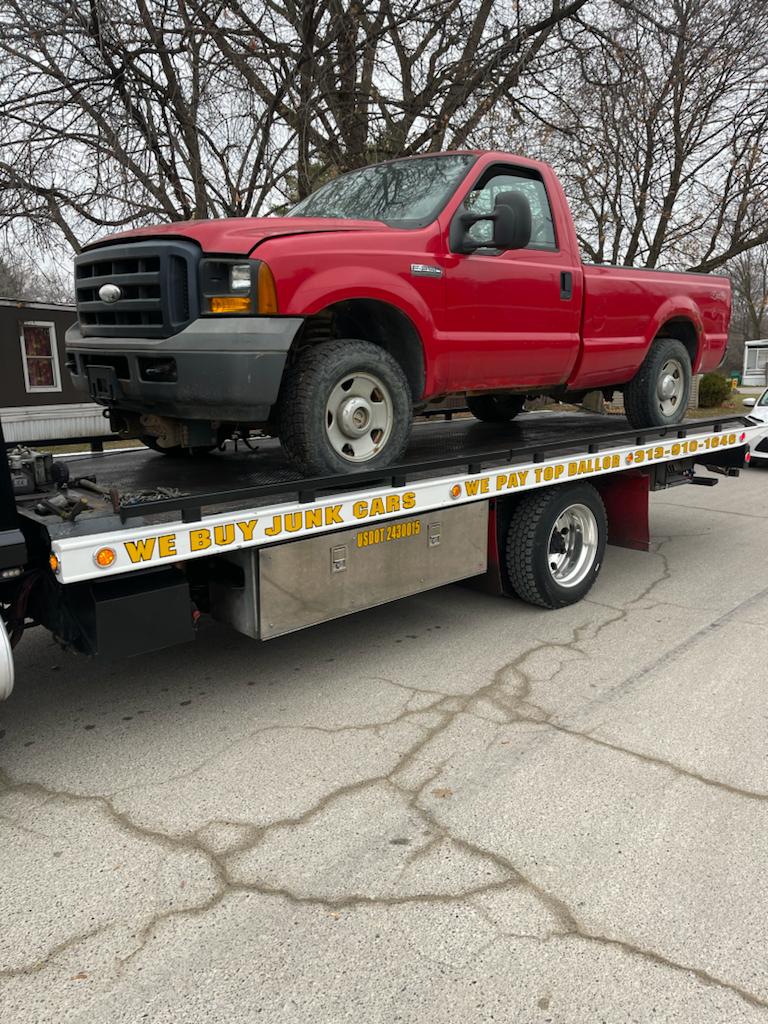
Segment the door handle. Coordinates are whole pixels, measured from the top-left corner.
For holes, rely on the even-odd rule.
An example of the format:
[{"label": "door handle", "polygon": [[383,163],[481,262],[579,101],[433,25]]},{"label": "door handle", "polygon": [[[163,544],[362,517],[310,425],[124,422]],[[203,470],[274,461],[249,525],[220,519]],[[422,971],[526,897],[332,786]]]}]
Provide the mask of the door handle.
[{"label": "door handle", "polygon": [[561,300],[568,300],[572,299],[573,293],[573,272],[563,271],[560,274],[560,296]]}]

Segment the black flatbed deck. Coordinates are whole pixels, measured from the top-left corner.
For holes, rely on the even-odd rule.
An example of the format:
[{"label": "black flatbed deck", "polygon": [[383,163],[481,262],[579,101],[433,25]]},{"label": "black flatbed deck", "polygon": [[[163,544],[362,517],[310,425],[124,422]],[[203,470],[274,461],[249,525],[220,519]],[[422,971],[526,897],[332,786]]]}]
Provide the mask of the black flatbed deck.
[{"label": "black flatbed deck", "polygon": [[62,456],[69,468],[71,479],[94,477],[99,485],[119,496],[121,507],[118,515],[110,502],[72,486],[72,494],[83,493],[91,507],[70,523],[54,515],[38,515],[34,510],[40,494],[17,502],[22,514],[45,525],[51,539],[122,528],[129,517],[136,524],[156,524],[180,518],[193,520],[208,512],[238,505],[257,507],[290,495],[311,501],[316,495],[392,483],[401,485],[431,476],[449,475],[456,466],[475,473],[482,465],[537,461],[549,456],[589,450],[596,452],[610,444],[646,444],[661,436],[682,436],[703,428],[716,429],[725,422],[744,423],[743,417],[701,421],[692,419],[668,430],[633,430],[623,417],[580,413],[532,412],[504,425],[484,424],[470,417],[415,423],[407,455],[400,464],[385,471],[356,473],[348,476],[308,480],[289,462],[276,438],[252,439],[253,451],[242,445],[201,457],[176,459],[145,449],[120,449]]}]

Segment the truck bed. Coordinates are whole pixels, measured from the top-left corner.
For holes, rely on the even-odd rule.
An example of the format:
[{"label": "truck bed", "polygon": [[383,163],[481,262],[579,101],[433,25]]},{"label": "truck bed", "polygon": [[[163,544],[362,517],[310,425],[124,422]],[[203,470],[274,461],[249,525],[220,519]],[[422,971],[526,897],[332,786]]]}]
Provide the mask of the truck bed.
[{"label": "truck bed", "polygon": [[[584,264],[584,290],[581,349],[569,382],[570,389],[598,388],[607,384],[618,385],[630,380],[642,362],[654,337],[664,335],[677,338],[690,346],[693,374],[714,370],[721,363],[726,348],[731,299],[729,280],[723,276],[641,268]],[[698,337],[692,326],[695,322],[707,326]]]}]

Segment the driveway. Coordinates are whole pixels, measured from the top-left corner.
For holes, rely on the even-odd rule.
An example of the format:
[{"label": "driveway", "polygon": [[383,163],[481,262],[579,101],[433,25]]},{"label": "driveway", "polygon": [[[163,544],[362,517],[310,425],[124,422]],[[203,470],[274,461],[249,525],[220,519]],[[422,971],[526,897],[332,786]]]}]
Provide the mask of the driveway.
[{"label": "driveway", "polygon": [[653,554],[610,548],[602,576],[587,601],[560,612],[546,612],[458,587],[447,588],[261,645],[210,623],[194,645],[121,663],[97,663],[61,652],[47,634],[31,632],[18,650],[17,692],[0,710],[0,922],[0,1004],[6,1024],[57,1022],[277,1022],[593,1024],[768,1021],[768,722],[765,690],[768,660],[768,471],[752,470],[713,489],[681,487],[653,497]]}]

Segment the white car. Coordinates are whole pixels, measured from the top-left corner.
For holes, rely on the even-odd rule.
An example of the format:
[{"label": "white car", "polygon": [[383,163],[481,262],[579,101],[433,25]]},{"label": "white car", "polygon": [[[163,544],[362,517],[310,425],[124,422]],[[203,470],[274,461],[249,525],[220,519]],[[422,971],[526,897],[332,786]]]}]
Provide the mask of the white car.
[{"label": "white car", "polygon": [[750,449],[747,459],[750,465],[768,465],[768,387],[757,399],[749,398],[743,401],[744,406],[750,409],[749,417],[755,422],[765,424],[765,431],[761,432],[750,445]]}]

